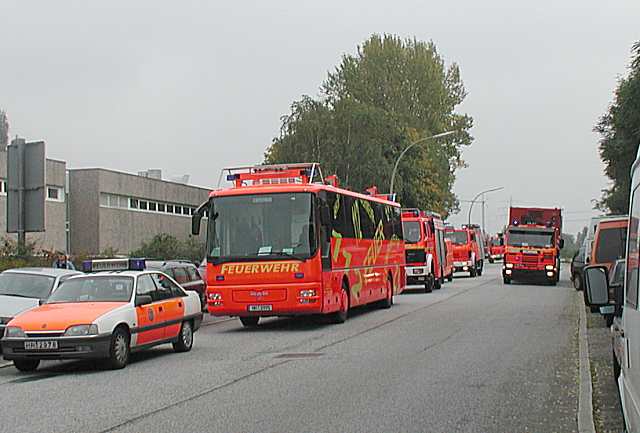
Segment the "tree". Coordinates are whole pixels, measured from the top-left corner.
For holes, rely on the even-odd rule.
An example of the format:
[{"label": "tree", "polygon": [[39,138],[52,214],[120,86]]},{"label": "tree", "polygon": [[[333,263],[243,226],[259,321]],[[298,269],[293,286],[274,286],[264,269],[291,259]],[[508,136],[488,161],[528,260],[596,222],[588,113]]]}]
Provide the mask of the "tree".
[{"label": "tree", "polygon": [[283,117],[280,136],[274,139],[265,156],[265,163],[280,163],[306,161],[320,162],[326,174],[336,173],[344,185],[355,190],[362,190],[375,184],[383,191],[388,189],[392,170],[398,156],[412,141],[448,130],[458,131],[444,140],[426,142],[407,153],[399,166],[395,188],[403,205],[439,211],[445,215],[457,207],[457,201],[452,191],[456,169],[462,166],[461,149],[473,141],[468,131],[472,125],[471,117],[455,113],[454,109],[462,102],[466,94],[457,65],[446,67],[434,44],[410,39],[404,40],[392,35],[373,35],[358,48],[356,55],[344,55],[340,64],[321,85],[321,97],[316,99],[306,96],[292,104],[290,114]]},{"label": "tree", "polygon": [[0,149],[5,149],[9,143],[9,125],[7,116],[5,111],[0,109]]},{"label": "tree", "polygon": [[640,141],[640,41],[633,45],[632,58],[629,75],[625,78],[620,79],[615,92],[614,100],[606,114],[602,116],[594,130],[602,136],[599,146],[600,156],[605,164],[605,173],[612,181],[611,187],[603,191],[602,199],[597,203],[597,207],[605,211],[618,214],[628,213],[629,198],[631,183],[630,174],[632,165],[636,158]]},{"label": "tree", "polygon": [[158,234],[149,241],[144,243],[141,248],[130,253],[130,257],[139,257],[162,260],[183,259],[199,263],[202,259],[205,252],[204,245],[199,240],[192,238],[184,241],[180,240],[173,236],[168,234]]}]

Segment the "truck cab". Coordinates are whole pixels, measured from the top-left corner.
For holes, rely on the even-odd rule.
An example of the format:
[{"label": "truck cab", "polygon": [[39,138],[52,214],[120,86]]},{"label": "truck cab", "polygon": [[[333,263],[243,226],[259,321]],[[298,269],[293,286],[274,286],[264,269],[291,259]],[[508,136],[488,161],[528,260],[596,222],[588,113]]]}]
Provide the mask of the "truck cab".
[{"label": "truck cab", "polygon": [[438,214],[417,209],[402,209],[402,221],[405,245],[405,249],[407,284],[417,284],[424,285],[425,292],[430,292],[434,289],[440,289],[445,279],[450,276],[450,272],[447,268],[447,252],[444,234],[444,224]]},{"label": "truck cab", "polygon": [[468,272],[471,277],[482,276],[484,251],[482,240],[475,228],[465,226],[459,229],[453,228],[448,228],[446,232],[446,236],[451,242],[453,247],[454,265],[454,272]]},{"label": "truck cab", "polygon": [[495,261],[502,260],[504,256],[505,247],[504,245],[504,241],[502,233],[500,233],[490,239],[489,244],[489,262],[494,263]]}]

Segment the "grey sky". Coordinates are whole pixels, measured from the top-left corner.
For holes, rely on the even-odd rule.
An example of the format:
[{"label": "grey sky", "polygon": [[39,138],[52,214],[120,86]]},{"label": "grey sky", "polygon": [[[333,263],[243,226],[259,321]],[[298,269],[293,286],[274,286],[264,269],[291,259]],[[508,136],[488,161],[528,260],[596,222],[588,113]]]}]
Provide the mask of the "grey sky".
[{"label": "grey sky", "polygon": [[[447,62],[458,62],[469,96],[460,110],[470,113],[475,121],[473,145],[463,154],[470,167],[460,171],[455,190],[462,199],[468,199],[484,187],[505,186],[505,190],[487,197],[487,227],[493,232],[505,223],[508,200],[524,205],[557,205],[565,208],[566,231],[576,232],[590,216],[591,201],[606,184],[597,153],[597,136],[590,131],[610,102],[617,77],[626,72],[631,44],[640,38],[637,23],[640,16],[640,1],[628,0],[610,2],[587,0],[522,2],[510,0],[462,0],[451,2],[415,0],[306,2],[302,0],[210,2],[123,1],[95,2],[3,0],[0,4],[0,106],[8,111],[13,134],[47,140],[49,156],[67,160],[70,167],[100,166],[135,172],[147,168],[162,168],[167,175],[191,174],[193,183],[214,187],[222,166],[258,162],[293,100],[304,94],[316,95],[321,82],[344,53],[354,52],[356,45],[376,31],[434,41]],[[466,220],[465,209],[450,221],[457,223]]]}]

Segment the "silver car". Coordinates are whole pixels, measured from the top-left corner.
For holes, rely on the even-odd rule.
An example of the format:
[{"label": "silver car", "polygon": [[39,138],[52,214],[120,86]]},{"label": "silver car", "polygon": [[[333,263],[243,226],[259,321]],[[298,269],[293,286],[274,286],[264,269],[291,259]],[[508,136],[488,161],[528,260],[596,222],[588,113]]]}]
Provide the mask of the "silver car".
[{"label": "silver car", "polygon": [[47,299],[54,290],[64,281],[72,276],[82,274],[81,272],[72,270],[51,268],[17,268],[4,271],[0,275],[0,336],[4,335],[4,329],[7,323],[16,315],[26,310],[30,309],[39,305],[41,301]]}]

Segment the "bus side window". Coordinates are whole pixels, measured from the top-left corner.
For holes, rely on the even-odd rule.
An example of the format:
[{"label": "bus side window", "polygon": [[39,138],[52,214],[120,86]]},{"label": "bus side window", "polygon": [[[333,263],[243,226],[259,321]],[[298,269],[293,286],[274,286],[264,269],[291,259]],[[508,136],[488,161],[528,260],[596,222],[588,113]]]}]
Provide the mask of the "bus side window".
[{"label": "bus side window", "polygon": [[640,187],[636,187],[632,196],[632,204],[630,212],[629,231],[629,236],[627,244],[627,256],[626,263],[627,269],[626,276],[627,280],[626,289],[626,303],[634,307],[638,307],[638,280],[639,274],[638,269],[640,257],[640,247],[639,243],[640,239]]}]

